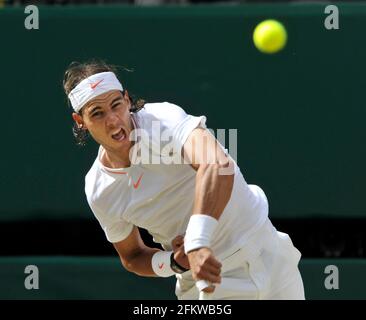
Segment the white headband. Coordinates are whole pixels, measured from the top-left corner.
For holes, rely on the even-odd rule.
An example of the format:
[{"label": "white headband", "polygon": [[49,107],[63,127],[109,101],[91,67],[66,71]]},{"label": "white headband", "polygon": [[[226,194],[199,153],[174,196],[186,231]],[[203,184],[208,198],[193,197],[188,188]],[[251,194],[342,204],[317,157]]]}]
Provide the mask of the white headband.
[{"label": "white headband", "polygon": [[123,91],[123,87],[113,72],[101,72],[93,75],[87,78],[82,81],[69,93],[68,97],[75,112],[79,112],[86,103],[97,96],[109,91],[114,90],[118,90]]}]

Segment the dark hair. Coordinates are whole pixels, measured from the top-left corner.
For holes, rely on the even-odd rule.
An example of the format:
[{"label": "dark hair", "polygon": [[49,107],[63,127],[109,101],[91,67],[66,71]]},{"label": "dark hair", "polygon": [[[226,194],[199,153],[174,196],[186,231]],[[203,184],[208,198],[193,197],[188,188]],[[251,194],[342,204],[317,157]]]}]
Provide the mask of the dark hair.
[{"label": "dark hair", "polygon": [[[90,76],[97,73],[105,72],[109,71],[115,73],[117,77],[119,67],[114,65],[107,64],[107,63],[101,60],[93,60],[86,62],[82,63],[78,62],[73,62],[70,64],[65,72],[63,82],[63,87],[66,95],[68,95],[81,81]],[[76,144],[83,147],[86,143],[90,135],[86,129],[79,128],[75,122],[72,129],[74,136],[76,140]],[[137,99],[136,102],[130,96],[131,107],[130,112],[137,112],[143,108],[145,103],[144,99]],[[123,67],[122,68],[126,71],[132,71]],[[82,116],[82,110],[78,113]],[[125,91],[121,92],[124,96]]]}]

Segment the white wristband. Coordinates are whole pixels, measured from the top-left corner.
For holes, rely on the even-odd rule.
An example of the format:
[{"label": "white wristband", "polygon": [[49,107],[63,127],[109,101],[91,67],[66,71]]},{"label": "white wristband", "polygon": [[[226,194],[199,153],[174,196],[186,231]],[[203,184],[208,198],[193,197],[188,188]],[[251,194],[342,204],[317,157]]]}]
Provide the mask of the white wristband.
[{"label": "white wristband", "polygon": [[175,272],[171,269],[170,264],[170,258],[173,251],[157,251],[152,257],[152,268],[155,274],[161,277],[169,277],[175,274]]},{"label": "white wristband", "polygon": [[216,228],[219,222],[214,218],[208,215],[200,214],[193,214],[190,218],[184,239],[184,245],[186,254],[191,251],[199,248],[206,247],[210,247],[211,237]]}]

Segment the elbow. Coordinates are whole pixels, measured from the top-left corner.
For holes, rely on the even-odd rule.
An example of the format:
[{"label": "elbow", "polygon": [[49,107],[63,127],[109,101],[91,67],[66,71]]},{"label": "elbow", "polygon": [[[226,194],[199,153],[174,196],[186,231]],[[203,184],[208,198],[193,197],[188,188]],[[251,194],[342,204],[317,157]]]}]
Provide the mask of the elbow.
[{"label": "elbow", "polygon": [[125,270],[127,270],[129,272],[134,273],[138,275],[138,273],[136,271],[136,267],[134,263],[134,259],[124,259],[120,257],[120,259],[121,263]]},{"label": "elbow", "polygon": [[133,265],[132,261],[126,259],[120,258],[121,263],[124,268],[125,269],[130,272],[133,272]]},{"label": "elbow", "polygon": [[126,271],[127,269],[127,271],[135,274],[139,276],[143,276],[143,274],[141,274],[137,271],[136,267],[133,262],[129,261],[128,262],[124,261],[121,260],[123,266]]}]

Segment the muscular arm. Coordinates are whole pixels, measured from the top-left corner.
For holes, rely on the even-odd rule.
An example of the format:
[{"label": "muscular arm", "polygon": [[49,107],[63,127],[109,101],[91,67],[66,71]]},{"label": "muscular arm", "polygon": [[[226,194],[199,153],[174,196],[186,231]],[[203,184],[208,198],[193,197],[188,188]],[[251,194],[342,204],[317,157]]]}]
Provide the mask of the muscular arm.
[{"label": "muscular arm", "polygon": [[160,251],[159,249],[151,248],[146,246],[141,238],[138,228],[134,226],[134,228],[130,234],[127,238],[119,242],[113,244],[119,255],[121,261],[124,267],[129,271],[141,276],[152,277],[157,277],[152,268],[151,261],[153,256],[155,252]]},{"label": "muscular arm", "polygon": [[[212,134],[208,131],[201,128],[197,128],[192,132],[184,145],[182,152],[185,160],[188,160],[191,165],[197,172],[196,177],[194,206],[192,214],[202,214],[211,216],[218,221],[231,196],[234,180],[234,164],[230,158],[228,158]],[[210,248],[203,247],[188,252],[188,259],[193,278],[196,280],[204,280],[213,283],[221,283],[221,264],[214,256]],[[203,290],[206,292],[212,292],[216,287],[212,286]]]},{"label": "muscular arm", "polygon": [[197,172],[196,176],[195,197],[193,214],[204,214],[212,216],[218,220],[227,204],[230,198],[233,186],[234,179],[233,162],[226,155],[212,134],[208,131],[201,128],[197,128],[192,132],[184,145],[183,152],[184,157]]}]

